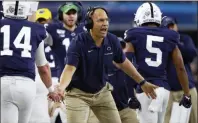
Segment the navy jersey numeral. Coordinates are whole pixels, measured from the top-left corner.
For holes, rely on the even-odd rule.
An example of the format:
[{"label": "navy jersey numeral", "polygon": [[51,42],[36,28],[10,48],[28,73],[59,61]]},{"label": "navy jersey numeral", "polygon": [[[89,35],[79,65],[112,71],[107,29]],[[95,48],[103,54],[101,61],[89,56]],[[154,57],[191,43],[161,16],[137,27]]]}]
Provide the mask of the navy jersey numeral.
[{"label": "navy jersey numeral", "polygon": [[[29,27],[25,27],[24,25],[20,31],[13,42],[13,43],[15,47],[16,48],[23,49],[21,53],[21,57],[30,58],[31,58],[31,54],[30,51],[32,50],[32,46],[30,44],[31,32],[31,28]],[[13,54],[13,50],[10,49],[10,42],[11,44],[10,38],[10,34],[11,36],[10,31],[11,31],[10,29],[10,25],[3,25],[5,26],[1,27],[1,34],[2,32],[4,36],[3,41],[3,49],[4,50],[0,51],[0,55],[3,56],[12,56]],[[22,40],[24,36],[24,41],[22,41]]]},{"label": "navy jersey numeral", "polygon": [[156,54],[156,60],[152,60],[151,58],[145,58],[145,62],[146,62],[148,66],[157,67],[161,65],[162,63],[162,51],[158,48],[156,48],[152,47],[152,43],[155,42],[162,42],[164,41],[164,37],[157,36],[147,35],[146,48],[150,54],[151,53]]}]

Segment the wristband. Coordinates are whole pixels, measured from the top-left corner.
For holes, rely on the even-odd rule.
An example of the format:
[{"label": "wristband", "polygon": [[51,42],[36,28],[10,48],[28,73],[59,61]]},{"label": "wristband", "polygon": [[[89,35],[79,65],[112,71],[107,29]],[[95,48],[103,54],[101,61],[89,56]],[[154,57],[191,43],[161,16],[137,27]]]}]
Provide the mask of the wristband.
[{"label": "wristband", "polygon": [[54,92],[54,86],[52,84],[48,89],[49,92]]},{"label": "wristband", "polygon": [[191,99],[191,96],[188,96],[184,95],[185,98],[189,100]]},{"label": "wristband", "polygon": [[145,85],[146,80],[142,80],[139,84],[141,87],[144,83]]}]

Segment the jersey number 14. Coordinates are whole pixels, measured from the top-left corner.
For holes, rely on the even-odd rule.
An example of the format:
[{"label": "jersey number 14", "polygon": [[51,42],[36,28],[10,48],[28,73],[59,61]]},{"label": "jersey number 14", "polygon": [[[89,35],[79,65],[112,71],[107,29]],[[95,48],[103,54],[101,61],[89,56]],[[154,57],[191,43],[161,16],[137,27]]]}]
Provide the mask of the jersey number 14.
[{"label": "jersey number 14", "polygon": [[[19,48],[22,49],[21,56],[21,57],[30,58],[31,58],[31,54],[30,52],[32,48],[32,46],[30,44],[31,32],[31,28],[29,27],[25,27],[24,25],[16,37],[13,43],[15,47],[15,48]],[[3,56],[12,56],[13,54],[13,50],[10,49],[10,34],[11,30],[10,29],[10,25],[4,25],[1,29],[1,34],[2,32],[4,36],[3,41],[3,49],[4,50],[0,51],[0,55]],[[22,42],[23,36],[24,38],[24,42]]]}]

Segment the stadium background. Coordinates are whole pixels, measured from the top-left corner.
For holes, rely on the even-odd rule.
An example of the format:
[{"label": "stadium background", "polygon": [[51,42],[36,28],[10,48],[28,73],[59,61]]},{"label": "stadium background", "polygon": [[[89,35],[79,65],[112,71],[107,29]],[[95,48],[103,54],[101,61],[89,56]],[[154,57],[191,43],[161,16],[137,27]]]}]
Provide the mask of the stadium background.
[{"label": "stadium background", "polygon": [[[170,16],[176,19],[177,20],[180,32],[183,33],[189,34],[192,38],[198,50],[198,2],[194,1],[174,1],[176,2],[170,1],[165,1],[167,2],[159,1],[154,2],[160,7],[163,14],[163,16]],[[123,35],[125,30],[131,28],[133,25],[134,14],[139,6],[144,2],[136,1],[93,1],[83,1],[82,3],[84,7],[85,11],[84,14],[86,14],[86,9],[90,6],[101,6],[107,9],[110,19],[110,31],[120,37],[121,37],[125,36]],[[49,8],[51,11],[54,19],[56,19],[57,15],[58,8],[62,3],[63,5],[64,1],[41,1],[39,4],[39,8]],[[198,88],[198,62],[197,57],[192,64],[193,73],[195,77]],[[0,6],[0,10],[2,10],[2,6]],[[0,5],[2,5],[1,2],[3,1],[0,1]],[[0,16],[2,16],[2,13],[0,13]]]},{"label": "stadium background", "polygon": [[[160,7],[163,14],[163,16],[170,16],[176,19],[177,20],[180,32],[183,33],[189,34],[192,38],[198,50],[198,2],[194,1],[182,1],[184,2],[176,1],[178,2],[168,1],[165,2],[159,1],[154,2]],[[126,1],[93,1],[83,1],[82,3],[84,7],[85,11],[90,6],[101,6],[107,9],[110,19],[110,31],[118,36],[123,37],[124,35],[124,31],[127,29],[131,28],[133,25],[134,14],[139,6],[144,2]],[[56,18],[57,14],[58,7],[65,2],[63,1],[43,1],[39,3],[39,8],[47,7],[48,8],[52,11],[53,17]],[[193,73],[195,77],[197,87],[198,89],[198,64],[198,58],[196,58],[192,64]]]}]

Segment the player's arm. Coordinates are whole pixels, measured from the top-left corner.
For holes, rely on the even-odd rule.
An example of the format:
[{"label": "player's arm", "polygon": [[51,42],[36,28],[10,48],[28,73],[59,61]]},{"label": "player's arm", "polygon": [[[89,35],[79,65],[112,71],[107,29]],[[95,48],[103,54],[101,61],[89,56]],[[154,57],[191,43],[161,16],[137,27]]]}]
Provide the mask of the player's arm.
[{"label": "player's arm", "polygon": [[180,51],[176,45],[176,48],[173,50],[172,55],[173,64],[175,65],[176,70],[178,78],[183,90],[185,95],[188,96],[190,96],[189,89],[188,77],[185,69],[182,56]]},{"label": "player's arm", "polygon": [[35,58],[37,67],[38,67],[38,71],[42,81],[43,81],[46,87],[46,88],[50,88],[52,86],[51,73],[50,68],[48,64],[48,60],[47,62],[44,51],[44,42],[42,41],[39,45],[39,47],[37,49]]},{"label": "player's arm", "polygon": [[135,50],[133,44],[129,42],[127,42],[126,45],[126,52],[130,52],[135,53]]},{"label": "player's arm", "polygon": [[62,99],[61,98],[58,94],[54,93],[54,88],[52,84],[51,75],[50,67],[49,66],[45,56],[44,49],[44,42],[42,41],[39,45],[39,46],[36,51],[35,57],[36,65],[37,65],[39,74],[41,79],[45,85],[49,92],[48,97],[53,100],[53,101],[58,102]]},{"label": "player's arm", "polygon": [[36,20],[36,10],[37,12],[39,2],[30,2],[30,8],[29,12],[28,21],[35,22]]}]

